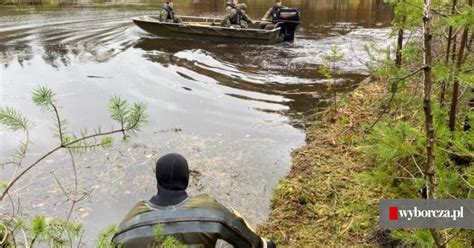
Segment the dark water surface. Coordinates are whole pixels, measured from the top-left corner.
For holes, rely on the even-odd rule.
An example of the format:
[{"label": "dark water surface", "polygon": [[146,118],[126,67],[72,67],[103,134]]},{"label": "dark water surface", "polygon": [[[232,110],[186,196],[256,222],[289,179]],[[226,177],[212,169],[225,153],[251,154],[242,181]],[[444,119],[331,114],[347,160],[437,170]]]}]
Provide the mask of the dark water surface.
[{"label": "dark water surface", "polygon": [[[194,40],[170,40],[154,37],[138,29],[131,21],[131,17],[156,13],[161,4],[143,5],[70,5],[62,7],[0,7],[0,105],[15,107],[36,123],[31,135],[32,142],[31,161],[56,144],[51,134],[52,118],[35,107],[30,100],[32,90],[42,84],[55,90],[61,106],[60,113],[68,122],[68,130],[76,132],[85,127],[91,130],[99,124],[106,130],[114,125],[107,115],[107,99],[115,93],[131,101],[142,101],[148,105],[149,122],[133,141],[107,151],[101,151],[77,157],[81,191],[93,191],[89,198],[80,203],[73,218],[85,220],[87,240],[92,241],[99,230],[118,221],[134,203],[155,193],[154,179],[152,167],[157,158],[167,152],[180,152],[188,158],[191,168],[201,173],[192,180],[191,190],[193,194],[206,193],[239,210],[254,224],[263,223],[268,215],[272,191],[278,180],[288,172],[291,162],[290,152],[304,143],[303,117],[315,111],[326,103],[328,82],[317,70],[332,45],[340,46],[345,57],[339,65],[338,91],[349,92],[366,74],[362,61],[367,59],[363,46],[369,43],[388,45],[388,27],[392,16],[390,7],[380,1],[297,0],[284,2],[286,5],[301,8],[303,18],[295,43],[270,46],[235,44],[220,44]],[[64,217],[69,206],[53,178],[53,172],[69,190],[73,186],[71,166],[66,154],[58,153],[30,173],[35,176],[21,181],[13,193],[21,199],[23,213],[35,213]],[[223,1],[185,0],[177,2],[176,8],[179,14],[209,16],[223,14]],[[1,146],[0,161],[4,161],[17,147],[22,135],[0,129]],[[271,4],[272,0],[249,1],[251,16],[259,18]],[[8,168],[0,173],[0,181],[8,178],[11,172]],[[10,206],[2,201],[0,208],[6,211]]]}]

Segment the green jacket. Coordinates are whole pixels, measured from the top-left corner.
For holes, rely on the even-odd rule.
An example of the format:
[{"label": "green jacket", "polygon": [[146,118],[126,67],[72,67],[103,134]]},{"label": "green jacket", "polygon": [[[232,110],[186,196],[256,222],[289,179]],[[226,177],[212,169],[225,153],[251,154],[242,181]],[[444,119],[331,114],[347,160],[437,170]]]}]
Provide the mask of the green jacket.
[{"label": "green jacket", "polygon": [[250,248],[255,248],[266,247],[266,240],[258,236],[255,232],[237,212],[229,210],[207,195],[199,195],[201,196],[191,197],[176,205],[165,207],[157,206],[147,201],[142,201],[138,203],[132,208],[119,226],[120,231],[113,237],[112,242],[115,246],[126,247],[158,247],[153,237],[153,226],[162,224],[165,236],[171,236],[190,247],[195,247],[210,248],[215,246],[218,239],[223,239],[235,247]]},{"label": "green jacket", "polygon": [[228,14],[231,10],[236,8],[237,6],[234,4],[230,2],[229,2],[227,3],[226,4],[225,13]]},{"label": "green jacket", "polygon": [[253,21],[247,14],[243,14],[238,8],[233,8],[228,11],[228,13],[223,19],[221,24],[225,27],[229,27],[232,25],[238,25],[245,28],[247,27],[247,23],[252,23]]},{"label": "green jacket", "polygon": [[159,14],[159,20],[162,22],[169,22],[180,23],[182,22],[180,18],[176,16],[175,15],[174,11],[171,7],[166,4],[162,7],[162,8]]}]

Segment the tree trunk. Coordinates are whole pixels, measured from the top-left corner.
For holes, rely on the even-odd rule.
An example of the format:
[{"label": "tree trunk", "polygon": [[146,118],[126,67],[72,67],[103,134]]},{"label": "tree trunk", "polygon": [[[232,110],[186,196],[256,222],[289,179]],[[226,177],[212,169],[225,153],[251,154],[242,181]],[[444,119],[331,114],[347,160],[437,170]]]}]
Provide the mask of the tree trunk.
[{"label": "tree trunk", "polygon": [[[456,128],[456,117],[457,109],[459,94],[459,82],[457,78],[455,77],[453,85],[452,99],[450,111],[449,116],[449,123],[448,125],[451,132],[454,132]],[[463,63],[464,56],[464,52],[467,42],[469,32],[469,28],[466,26],[463,30],[463,32],[461,38],[460,46],[456,62],[454,73],[456,77],[460,70]],[[469,5],[472,6],[472,0],[469,0]]]},{"label": "tree trunk", "polygon": [[427,199],[434,199],[435,190],[434,165],[434,154],[435,134],[434,130],[431,97],[432,86],[433,82],[432,77],[432,70],[431,66],[432,62],[432,50],[431,41],[432,37],[431,30],[431,0],[425,0],[423,23],[423,49],[424,53],[423,55],[424,67],[423,71],[424,91],[424,97],[423,106],[425,117],[425,125],[427,141],[427,164],[426,168],[427,174]]},{"label": "tree trunk", "polygon": [[[450,57],[451,44],[453,39],[453,27],[451,26],[449,26],[447,41],[447,46],[445,60],[445,64],[448,65]],[[446,81],[443,81],[441,87],[440,100],[440,104],[443,108],[445,105],[445,98],[447,83]],[[457,2],[457,0],[453,0],[452,2],[451,15],[454,15],[455,13]]]},{"label": "tree trunk", "polygon": [[403,41],[404,29],[402,28],[400,28],[398,34],[397,43],[397,47],[395,63],[398,69],[399,67],[400,69],[402,62],[402,53],[401,51],[403,47]]},{"label": "tree trunk", "polygon": [[472,46],[474,35],[473,31],[471,29],[471,34],[469,40],[466,45],[466,51],[464,56],[463,63],[467,60],[468,55],[472,53]]},{"label": "tree trunk", "polygon": [[457,37],[456,34],[453,38],[453,42],[451,54],[451,61],[455,61],[456,57],[457,40]]},{"label": "tree trunk", "polygon": [[400,68],[402,64],[402,51],[403,47],[404,31],[403,24],[405,21],[405,17],[403,17],[402,20],[402,26],[399,28],[397,40],[397,46],[396,55],[395,64],[397,68]]},{"label": "tree trunk", "polygon": [[[432,46],[431,42],[432,38],[432,19],[431,9],[432,7],[432,0],[424,0],[423,23],[423,55],[424,67],[423,71],[424,93],[423,107],[425,116],[425,124],[427,143],[426,147],[427,151],[427,161],[425,170],[426,180],[426,188],[427,192],[426,197],[429,199],[435,199],[436,197],[435,191],[436,185],[436,175],[434,161],[435,155],[434,151],[435,141],[435,132],[433,122],[431,95],[433,81],[432,76]],[[430,229],[432,236],[437,247],[444,247],[444,242],[439,232],[435,229]]]}]

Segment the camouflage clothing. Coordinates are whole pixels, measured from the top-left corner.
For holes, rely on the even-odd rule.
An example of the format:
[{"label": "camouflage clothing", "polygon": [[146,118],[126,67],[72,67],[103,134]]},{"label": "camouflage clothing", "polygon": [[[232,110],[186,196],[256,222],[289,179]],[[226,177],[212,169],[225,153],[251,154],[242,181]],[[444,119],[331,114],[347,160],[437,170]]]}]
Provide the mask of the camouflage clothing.
[{"label": "camouflage clothing", "polygon": [[162,22],[169,22],[180,23],[182,22],[180,18],[175,16],[174,10],[168,4],[164,4],[160,12],[159,19]]},{"label": "camouflage clothing", "polygon": [[221,25],[225,27],[229,27],[233,25],[236,25],[242,28],[248,28],[248,23],[254,23],[254,21],[246,14],[242,12],[242,10],[246,10],[247,8],[246,4],[240,4],[235,7],[230,9],[228,13],[223,19]]},{"label": "camouflage clothing", "polygon": [[215,246],[218,239],[222,239],[229,243],[235,247],[252,248],[270,247],[272,243],[258,236],[255,232],[237,212],[229,210],[220,204],[214,199],[206,195],[199,195],[201,196],[191,197],[178,204],[164,207],[155,205],[149,201],[143,201],[138,203],[128,214],[120,225],[120,231],[113,237],[112,241],[115,246],[132,247],[157,247],[156,241],[153,238],[153,227],[158,224],[162,225],[164,235],[173,237],[189,247],[199,247],[206,248]]},{"label": "camouflage clothing", "polygon": [[236,8],[238,6],[232,2],[227,2],[226,4],[226,8],[225,10],[226,14],[229,14],[231,10]]}]

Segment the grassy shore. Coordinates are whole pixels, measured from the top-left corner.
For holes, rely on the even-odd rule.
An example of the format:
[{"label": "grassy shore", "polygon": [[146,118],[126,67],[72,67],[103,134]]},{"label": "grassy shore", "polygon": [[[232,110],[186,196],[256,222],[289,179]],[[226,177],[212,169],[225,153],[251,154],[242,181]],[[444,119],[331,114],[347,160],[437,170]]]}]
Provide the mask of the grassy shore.
[{"label": "grassy shore", "polygon": [[380,110],[380,104],[386,96],[384,86],[366,79],[355,91],[344,97],[338,105],[337,115],[329,111],[323,114],[319,121],[312,124],[307,133],[307,144],[293,153],[293,164],[290,174],[280,181],[274,193],[272,209],[269,220],[265,226],[260,227],[259,231],[266,236],[276,240],[280,246],[303,247],[312,247],[380,244],[389,241],[388,236],[378,230],[378,202],[380,198],[388,196],[382,194],[381,190],[368,186],[364,181],[364,174],[371,171],[373,165],[358,148],[358,143],[364,135],[365,127],[376,119]]}]

